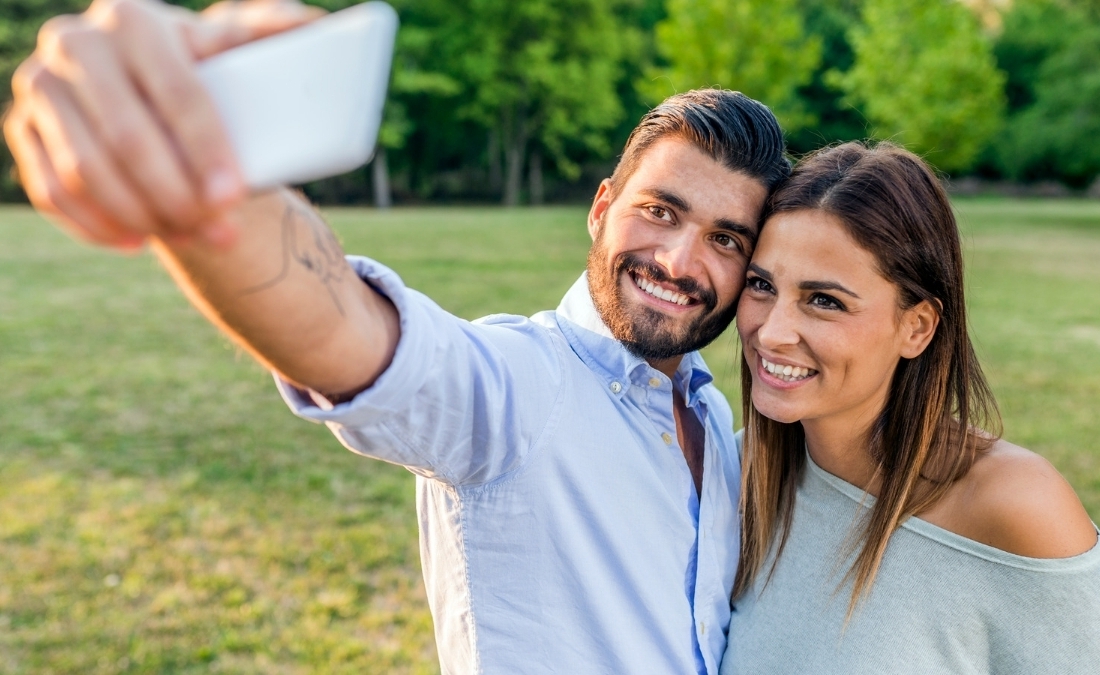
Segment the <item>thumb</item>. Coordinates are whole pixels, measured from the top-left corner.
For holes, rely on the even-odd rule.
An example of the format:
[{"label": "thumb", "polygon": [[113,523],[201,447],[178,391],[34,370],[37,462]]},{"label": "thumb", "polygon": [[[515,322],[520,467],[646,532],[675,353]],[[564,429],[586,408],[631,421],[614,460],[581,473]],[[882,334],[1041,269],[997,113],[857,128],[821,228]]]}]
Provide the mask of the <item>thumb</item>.
[{"label": "thumb", "polygon": [[305,24],[325,14],[323,9],[303,4],[294,0],[255,0],[233,1],[216,2],[192,20],[184,23],[184,36],[194,58],[200,60],[237,46]]}]

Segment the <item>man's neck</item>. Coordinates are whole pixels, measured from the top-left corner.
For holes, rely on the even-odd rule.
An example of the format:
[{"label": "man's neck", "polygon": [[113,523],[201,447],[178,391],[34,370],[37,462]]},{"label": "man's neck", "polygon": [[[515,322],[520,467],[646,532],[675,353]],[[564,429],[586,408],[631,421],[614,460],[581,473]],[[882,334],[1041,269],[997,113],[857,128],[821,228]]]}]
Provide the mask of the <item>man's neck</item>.
[{"label": "man's neck", "polygon": [[683,359],[683,354],[665,359],[659,359],[649,358],[645,360],[654,368],[667,376],[670,380],[674,379],[674,375]]}]

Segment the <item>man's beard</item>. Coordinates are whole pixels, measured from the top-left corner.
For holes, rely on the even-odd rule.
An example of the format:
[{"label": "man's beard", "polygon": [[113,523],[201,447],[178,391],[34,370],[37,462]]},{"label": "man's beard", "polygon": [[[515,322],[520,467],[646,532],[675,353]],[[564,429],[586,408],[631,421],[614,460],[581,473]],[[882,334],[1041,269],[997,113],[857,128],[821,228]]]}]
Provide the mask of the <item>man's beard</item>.
[{"label": "man's beard", "polygon": [[[590,293],[598,313],[612,335],[636,356],[646,359],[667,359],[703,348],[719,336],[733,320],[736,310],[735,301],[724,308],[717,308],[717,296],[712,289],[704,288],[692,278],[675,279],[668,276],[660,266],[629,253],[620,254],[608,269],[602,226],[588,255],[587,271]],[[695,299],[702,305],[703,312],[693,320],[682,324],[672,317],[640,304],[627,308],[620,280],[624,273],[640,272],[643,277],[675,288]]]}]

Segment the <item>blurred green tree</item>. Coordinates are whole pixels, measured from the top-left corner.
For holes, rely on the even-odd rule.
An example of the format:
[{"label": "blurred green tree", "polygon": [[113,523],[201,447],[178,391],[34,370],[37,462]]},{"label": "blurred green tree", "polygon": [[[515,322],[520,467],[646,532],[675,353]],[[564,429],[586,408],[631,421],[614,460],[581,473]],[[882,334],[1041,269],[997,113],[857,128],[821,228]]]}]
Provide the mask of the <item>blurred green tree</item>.
[{"label": "blurred green tree", "polygon": [[[39,28],[46,20],[56,15],[82,11],[88,4],[87,0],[3,0],[0,4],[0,100],[6,106],[11,97],[11,79],[16,68],[34,49]],[[2,143],[0,153],[0,201],[26,200],[21,190],[12,175],[13,161],[6,145]]]},{"label": "blurred green tree", "polygon": [[[434,31],[425,22],[425,16],[432,17],[432,2],[415,2],[408,0],[389,0],[399,13],[402,23],[396,39],[391,80],[387,94],[387,101],[374,155],[369,171],[375,205],[385,209],[392,204],[389,158],[390,152],[403,149],[421,120],[415,113],[415,108],[420,99],[425,96],[446,99],[459,92],[459,84],[446,74],[433,70]],[[364,170],[358,169],[349,174],[306,186],[307,194],[325,201],[361,201],[365,195],[367,182]],[[358,4],[361,0],[305,0],[329,11],[337,11]],[[182,4],[190,4],[196,8],[210,4],[202,0],[177,0]]]},{"label": "blurred green tree", "polygon": [[803,0],[801,5],[805,15],[806,34],[817,36],[822,41],[822,57],[809,82],[798,88],[797,94],[802,106],[817,123],[808,126],[787,130],[787,141],[790,152],[797,156],[831,143],[861,139],[867,135],[867,124],[861,114],[845,102],[843,91],[830,83],[828,74],[834,70],[846,71],[854,63],[854,54],[847,36],[860,20],[860,0]]},{"label": "blurred green tree", "polygon": [[449,99],[460,91],[459,83],[446,74],[431,69],[431,53],[434,42],[434,32],[427,27],[410,22],[398,35],[395,47],[393,74],[375,157],[372,163],[372,178],[375,205],[384,208],[392,203],[388,164],[388,152],[402,149],[419,120],[414,114],[410,114],[410,106],[415,106],[418,99],[426,96],[441,99]]},{"label": "blurred green tree", "polygon": [[821,60],[822,46],[820,37],[807,35],[799,2],[795,0],[666,0],[667,17],[656,25],[657,51],[663,62],[648,70],[637,86],[655,103],[674,93],[698,87],[719,86],[737,90],[770,106],[786,130],[791,131],[815,124],[816,120],[796,94],[798,88],[808,84]]},{"label": "blurred green tree", "polygon": [[570,142],[602,154],[609,151],[608,135],[624,114],[617,88],[625,59],[637,51],[640,40],[635,28],[621,24],[616,11],[634,0],[457,0],[441,4],[433,48],[441,69],[463,87],[454,107],[458,116],[473,121],[489,131],[490,168],[497,161],[492,154],[503,154],[503,204],[514,205],[520,202],[523,172],[526,165],[533,198],[538,201],[545,153],[563,175],[574,178],[580,170],[567,151]]},{"label": "blurred green tree", "polygon": [[1004,31],[995,49],[998,63],[1006,72],[1009,116],[1005,131],[994,144],[995,160],[1005,174],[1017,180],[1058,179],[1074,187],[1085,187],[1100,174],[1100,103],[1100,3],[1050,0],[1020,0],[1005,19]]},{"label": "blurred green tree", "polygon": [[977,157],[1003,125],[1005,76],[996,68],[990,40],[971,11],[954,0],[865,0],[861,11],[862,23],[851,30],[850,39],[856,57],[853,67],[844,73],[837,72],[828,80],[846,92],[848,102],[867,116],[877,137],[891,137],[917,152],[945,172],[962,172],[970,168]]},{"label": "blurred green tree", "polygon": [[[499,0],[399,0],[394,3],[402,18],[402,31],[420,30],[427,46],[412,57],[399,40],[391,100],[399,99],[409,123],[401,151],[388,153],[395,168],[395,189],[412,198],[503,199],[507,203],[518,203],[526,176],[528,197],[536,204],[551,186],[560,189],[578,178],[582,165],[594,175],[633,125],[626,116],[636,119],[647,108],[638,101],[631,83],[646,45],[646,32],[660,16],[662,0],[617,0],[601,4],[588,0],[555,0],[536,6],[513,7]],[[445,76],[457,89],[423,88],[408,94],[399,79],[410,62],[421,71]],[[519,140],[511,110],[527,107],[527,144],[513,142]]]}]

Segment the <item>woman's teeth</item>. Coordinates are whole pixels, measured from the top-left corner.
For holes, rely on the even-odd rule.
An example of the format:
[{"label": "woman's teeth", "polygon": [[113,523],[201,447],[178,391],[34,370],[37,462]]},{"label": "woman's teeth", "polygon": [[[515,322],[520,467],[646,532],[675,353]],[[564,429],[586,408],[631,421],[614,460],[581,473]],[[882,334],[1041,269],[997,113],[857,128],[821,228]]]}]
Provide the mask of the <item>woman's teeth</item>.
[{"label": "woman's teeth", "polygon": [[634,276],[633,278],[636,284],[640,289],[649,294],[660,299],[679,305],[686,305],[691,301],[688,296],[665,289],[639,276]]},{"label": "woman's teeth", "polygon": [[771,374],[779,379],[788,382],[793,382],[803,380],[817,373],[818,371],[807,368],[785,365],[787,366],[772,363],[761,357],[761,361],[764,368]]}]

